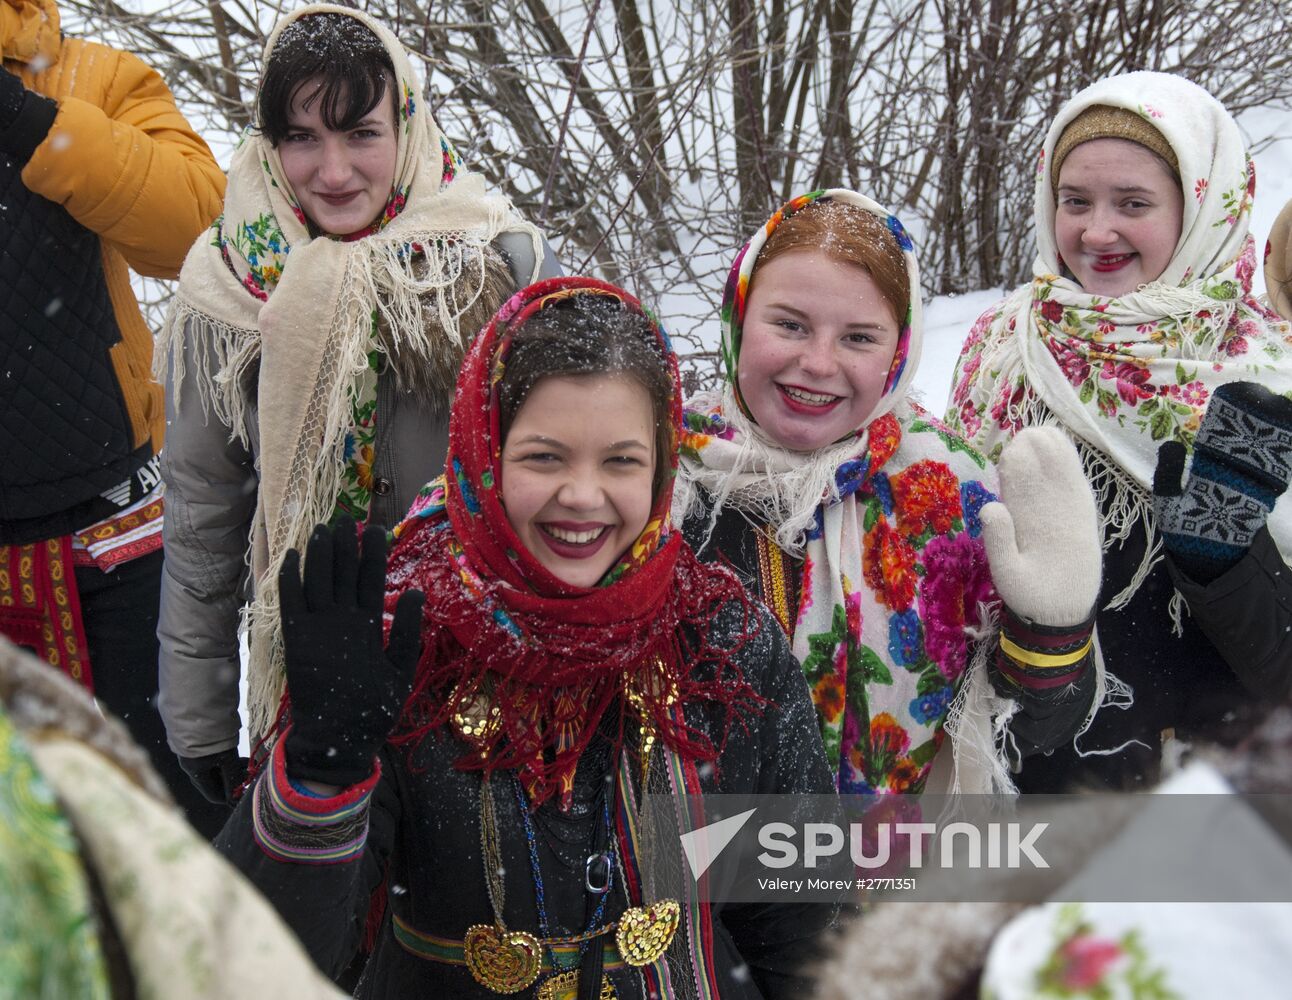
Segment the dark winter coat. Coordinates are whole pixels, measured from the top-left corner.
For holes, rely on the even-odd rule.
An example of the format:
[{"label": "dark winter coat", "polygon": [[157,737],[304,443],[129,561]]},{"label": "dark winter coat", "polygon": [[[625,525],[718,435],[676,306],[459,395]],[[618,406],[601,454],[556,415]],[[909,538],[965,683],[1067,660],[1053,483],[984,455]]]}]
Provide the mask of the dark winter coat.
[{"label": "dark winter coat", "polygon": [[[1025,791],[1052,792],[1078,787],[1145,789],[1159,781],[1164,736],[1185,740],[1202,739],[1232,746],[1257,724],[1269,708],[1286,699],[1292,684],[1292,575],[1266,529],[1262,529],[1241,562],[1207,586],[1198,585],[1177,570],[1168,556],[1151,573],[1124,610],[1099,612],[1096,628],[1107,669],[1134,689],[1130,708],[1104,707],[1078,745],[1084,750],[1112,748],[1136,740],[1114,755],[1081,757],[1069,746],[1026,762],[1017,784]],[[1122,547],[1106,552],[1101,607],[1128,584],[1144,553],[1143,535],[1137,533]],[[1174,635],[1168,605],[1176,586],[1187,602],[1182,636]]]},{"label": "dark winter coat", "polygon": [[[301,864],[274,860],[258,845],[253,829],[255,809],[264,808],[248,794],[215,843],[269,897],[323,970],[335,975],[345,968],[358,948],[372,892],[386,875],[388,907],[373,954],[356,994],[366,998],[497,997],[473,979],[465,967],[429,961],[404,950],[393,935],[392,914],[424,934],[460,940],[473,924],[493,924],[480,847],[479,774],[454,767],[468,747],[443,730],[426,738],[410,756],[388,745],[381,757],[382,774],[369,803],[366,848],[361,858],[338,864]],[[716,768],[701,768],[704,791],[730,793],[832,793],[833,786],[805,681],[781,631],[764,611],[759,632],[737,658],[749,683],[772,703],[745,729],[735,725]],[[816,955],[816,947],[835,916],[835,907],[821,904],[713,904],[715,969],[722,998],[804,997],[807,981],[795,975]],[[552,935],[581,933],[586,919],[583,864],[600,811],[592,803],[610,754],[593,749],[583,755],[576,778],[575,804],[567,815],[550,803],[539,809],[534,822]],[[512,777],[503,772],[492,779],[505,882],[505,922],[510,929],[539,931],[534,882]],[[607,972],[621,1000],[643,996],[642,978],[631,968]],[[719,724],[715,715],[690,705],[686,721],[713,734]],[[618,878],[606,914],[614,920],[626,905]],[[716,630],[736,626],[738,611],[730,607],[712,624]],[[657,747],[653,767],[662,761]]]},{"label": "dark winter coat", "polygon": [[0,544],[21,544],[67,534],[119,510],[119,505],[99,495],[129,480],[162,447],[162,394],[150,376],[152,341],[131,289],[127,265],[148,276],[174,277],[191,243],[219,211],[225,180],[206,145],[187,124],[160,76],[132,55],[91,42],[60,37],[58,11],[52,0],[14,0],[0,36],[5,65],[30,91],[17,121],[0,139],[0,370],[4,371],[0,403]]}]

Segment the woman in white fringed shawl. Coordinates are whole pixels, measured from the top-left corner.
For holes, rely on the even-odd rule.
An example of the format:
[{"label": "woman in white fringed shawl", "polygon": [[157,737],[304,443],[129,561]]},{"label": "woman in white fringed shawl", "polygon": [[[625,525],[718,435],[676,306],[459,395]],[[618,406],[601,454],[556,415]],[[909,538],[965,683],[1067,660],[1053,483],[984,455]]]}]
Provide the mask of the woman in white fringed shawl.
[{"label": "woman in white fringed shawl", "polygon": [[463,165],[435,122],[404,48],[388,30],[354,9],[315,4],[284,16],[267,40],[256,122],[234,154],[223,215],[191,249],[157,356],[157,376],[165,383],[168,433],[163,462],[168,517],[161,615],[161,707],[171,745],[200,789],[213,801],[228,801],[244,779],[245,760],[238,756],[239,611],[249,596],[249,726],[252,741],[271,730],[283,687],[275,578],[286,550],[303,547],[312,525],[342,512],[361,522],[396,524],[420,486],[442,469],[447,441],[447,414],[460,362],[472,337],[516,288],[559,271],[540,233]]},{"label": "woman in white fringed shawl", "polygon": [[1105,709],[1073,750],[1029,761],[1018,781],[1023,790],[1058,791],[1074,783],[1133,789],[1155,782],[1168,740],[1203,735],[1226,742],[1246,732],[1264,704],[1287,693],[1292,676],[1292,582],[1284,560],[1292,550],[1292,507],[1282,496],[1292,472],[1292,328],[1251,295],[1256,259],[1248,227],[1256,176],[1236,124],[1218,100],[1186,79],[1159,73],[1135,73],[1099,81],[1066,103],[1049,129],[1038,168],[1035,199],[1038,252],[1031,281],[977,320],[959,360],[947,421],[991,457],[1024,426],[1058,425],[1077,443],[1101,507],[1106,574],[1097,623],[1104,663],[1132,688],[1120,711]]}]

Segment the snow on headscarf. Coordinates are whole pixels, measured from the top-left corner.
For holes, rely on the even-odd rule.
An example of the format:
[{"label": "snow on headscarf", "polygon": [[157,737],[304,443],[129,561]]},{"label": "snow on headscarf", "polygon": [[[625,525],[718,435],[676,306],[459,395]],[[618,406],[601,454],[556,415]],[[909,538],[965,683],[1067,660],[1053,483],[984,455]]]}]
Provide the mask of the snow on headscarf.
[{"label": "snow on headscarf", "polygon": [[[777,524],[777,542],[786,551],[801,552],[806,533],[816,520],[816,510],[824,496],[846,494],[848,488],[834,483],[837,469],[868,451],[871,423],[891,412],[904,400],[918,367],[923,335],[919,271],[912,242],[898,219],[870,198],[844,188],[813,191],[787,202],[755,233],[735,258],[725,289],[721,313],[722,338],[721,351],[726,377],[725,385],[714,393],[702,393],[688,402],[688,427],[700,431],[699,411],[718,410],[723,416],[724,429],[709,441],[702,460],[688,461],[687,449],[683,450],[684,481],[679,485],[674,509],[679,518],[694,501],[693,482],[706,487],[715,499],[715,513],[728,499],[745,509],[760,513],[766,522]],[[900,320],[898,343],[880,399],[858,427],[842,440],[811,453],[791,452],[773,441],[756,424],[741,397],[737,376],[743,326],[750,283],[758,257],[770,234],[786,219],[816,202],[835,201],[857,207],[878,217],[893,236],[904,257],[909,287],[907,313]],[[691,458],[698,460],[694,439]],[[738,439],[738,450],[729,444]]]},{"label": "snow on headscarf", "polygon": [[[321,15],[351,19],[378,39],[395,71],[397,154],[394,182],[385,210],[374,226],[346,242],[313,235],[272,143],[250,128],[233,156],[223,214],[193,246],[182,269],[178,291],[154,357],[159,380],[171,365],[176,406],[188,373],[203,403],[245,443],[250,443],[249,417],[258,408],[259,501],[250,544],[257,596],[250,612],[249,723],[253,740],[270,732],[284,683],[276,578],[287,549],[302,550],[314,524],[329,520],[339,505],[362,518],[368,494],[350,489],[347,474],[360,430],[372,437],[371,419],[376,399],[376,358],[383,355],[401,382],[431,387],[421,394],[430,402],[449,397],[466,343],[497,306],[483,293],[495,283],[491,242],[504,231],[523,231],[534,241],[535,260],[542,260],[539,232],[516,214],[507,198],[489,192],[481,175],[465,171],[431,115],[406,49],[390,31],[360,10],[312,3],[281,18],[265,42],[265,67],[285,33],[311,30],[308,19]],[[292,271],[293,247],[299,260],[310,243],[309,268]],[[317,31],[336,30],[320,20]]]},{"label": "snow on headscarf", "polygon": [[[998,722],[1008,717],[1013,703],[993,699],[985,682],[986,657],[995,646],[986,608],[995,600],[976,512],[993,498],[994,478],[984,459],[905,399],[918,363],[922,337],[919,270],[912,243],[898,219],[870,199],[850,191],[832,190],[802,195],[774,214],[735,259],[722,308],[726,386],[687,402],[678,491],[689,495],[674,506],[675,519],[707,494],[713,526],[723,507],[734,507],[759,531],[774,533],[778,547],[803,559],[798,607],[789,609],[791,644],[811,688],[821,733],[841,791],[853,793],[920,793],[951,723],[956,760],[954,785],[964,792],[1012,789],[1002,758]],[[881,397],[862,423],[843,440],[806,453],[785,449],[758,427],[739,400],[738,363],[746,300],[760,251],[771,232],[789,216],[825,199],[837,200],[876,216],[896,242],[905,262],[909,305]]]},{"label": "snow on headscarf", "polygon": [[[1190,448],[1214,388],[1229,381],[1256,380],[1278,393],[1292,392],[1292,328],[1251,296],[1256,257],[1248,227],[1255,184],[1254,169],[1234,120],[1214,97],[1186,79],[1162,73],[1140,72],[1105,79],[1081,91],[1060,110],[1048,132],[1037,169],[1035,207],[1038,250],[1031,281],[981,317],[972,329],[959,358],[947,421],[991,457],[1023,426],[1057,422],[1077,441],[1104,517],[1104,546],[1126,538],[1139,523],[1150,537],[1146,556],[1130,585],[1109,604],[1116,609],[1130,599],[1161,552],[1151,518],[1151,487],[1160,443],[1175,439]],[[1184,197],[1182,232],[1174,254],[1160,278],[1116,299],[1089,294],[1063,268],[1055,238],[1055,196],[1048,164],[1067,125],[1094,105],[1124,108],[1140,115],[1166,138],[1177,158]],[[1268,521],[1284,557],[1292,553],[1292,507],[1284,497]]]},{"label": "snow on headscarf", "polygon": [[[742,585],[726,567],[700,563],[668,520],[677,448],[655,458],[669,467],[642,532],[595,588],[564,583],[536,559],[509,522],[503,502],[501,387],[517,334],[534,314],[582,298],[608,299],[645,318],[672,388],[663,420],[675,442],[682,417],[676,358],[665,331],[636,298],[615,286],[590,278],[570,276],[539,281],[515,294],[475,340],[465,360],[453,406],[445,476],[428,485],[394,533],[398,541],[389,558],[386,607],[392,612],[401,595],[413,587],[433,596],[424,609],[422,661],[397,743],[415,743],[487,693],[497,725],[488,727],[459,766],[470,769],[519,769],[536,801],[555,796],[568,808],[578,761],[599,730],[621,748],[634,712],[647,720],[665,747],[690,760],[716,760],[730,724],[762,704],[743,676],[736,653],[756,628],[750,623],[742,634],[719,635],[710,623],[726,605],[742,605],[746,624],[753,620]],[[722,728],[713,738],[686,721],[682,709],[707,702]]]}]

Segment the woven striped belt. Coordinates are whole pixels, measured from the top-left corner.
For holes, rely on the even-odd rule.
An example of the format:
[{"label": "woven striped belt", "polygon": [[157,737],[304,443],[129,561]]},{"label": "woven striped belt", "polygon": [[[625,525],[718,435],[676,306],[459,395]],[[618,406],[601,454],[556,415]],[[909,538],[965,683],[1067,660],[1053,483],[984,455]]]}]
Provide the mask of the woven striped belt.
[{"label": "woven striped belt", "polygon": [[[397,916],[393,916],[392,922],[395,938],[406,951],[423,959],[451,965],[466,966],[464,942],[459,939],[440,937],[416,930]],[[544,946],[541,968],[543,972],[561,971],[570,967],[578,956],[580,945],[586,936],[558,938],[540,941]],[[618,950],[612,930],[613,923],[592,936],[605,935],[603,950],[603,970],[608,971],[619,970],[628,967]],[[553,952],[561,963],[561,969],[557,969],[552,963]]]}]

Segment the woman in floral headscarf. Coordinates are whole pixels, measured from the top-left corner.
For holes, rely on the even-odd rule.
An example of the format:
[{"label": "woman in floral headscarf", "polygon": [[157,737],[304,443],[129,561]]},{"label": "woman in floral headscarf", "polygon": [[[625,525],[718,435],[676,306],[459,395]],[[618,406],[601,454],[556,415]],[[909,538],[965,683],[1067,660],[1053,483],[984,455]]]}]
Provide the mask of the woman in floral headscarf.
[{"label": "woman in floral headscarf", "polygon": [[267,39],[256,123],[233,156],[223,214],[187,256],[173,309],[157,351],[159,379],[166,383],[168,438],[163,463],[169,513],[161,612],[161,708],[172,747],[199,788],[214,801],[226,802],[245,776],[238,754],[239,609],[250,590],[249,724],[253,743],[270,729],[283,685],[276,573],[288,548],[303,546],[313,525],[339,514],[390,526],[401,518],[420,486],[442,469],[449,403],[460,361],[471,338],[514,290],[555,269],[539,233],[463,165],[431,116],[404,46],[383,26],[351,8],[311,4],[283,17]]},{"label": "woman in floral headscarf", "polygon": [[733,264],[722,309],[725,386],[688,401],[683,457],[685,532],[701,557],[729,559],[774,610],[812,687],[820,727],[841,792],[920,793],[949,729],[955,753],[951,787],[976,792],[1010,790],[1008,767],[1023,755],[1069,741],[1099,701],[1101,682],[1091,668],[1090,617],[1099,574],[1093,503],[1069,444],[1048,432],[1031,435],[1003,461],[999,489],[993,467],[961,439],[905,398],[919,360],[922,336],[919,274],[913,246],[900,222],[871,200],[851,191],[814,192],[787,203],[750,241]]},{"label": "woman in floral headscarf", "polygon": [[803,966],[835,914],[826,904],[709,902],[686,868],[675,827],[666,835],[643,817],[646,789],[672,805],[698,793],[830,794],[831,782],[802,675],[779,629],[727,569],[700,563],[668,521],[682,412],[675,358],[664,333],[631,295],[594,279],[561,277],[518,292],[475,341],[464,364],[452,411],[446,476],[429,487],[396,533],[385,603],[388,641],[381,641],[385,535],[369,526],[360,558],[351,525],[311,537],[302,585],[296,552],[289,553],[281,579],[290,723],[219,844],[277,905],[323,969],[343,969],[358,943],[370,890],[387,877],[389,910],[357,994],[366,997],[487,997],[536,989],[542,998],[799,997],[807,992]]},{"label": "woman in floral headscarf", "polygon": [[[947,421],[992,458],[1021,428],[1055,424],[1076,442],[1101,507],[1106,570],[1097,627],[1107,667],[1133,688],[1121,711],[1104,711],[1075,750],[1030,763],[1019,786],[1053,792],[1076,780],[1116,787],[1140,787],[1156,778],[1163,742],[1175,734],[1205,734],[1224,741],[1240,734],[1261,702],[1285,694],[1292,677],[1292,581],[1284,559],[1292,550],[1292,508],[1281,498],[1292,470],[1292,328],[1250,294],[1257,258],[1247,229],[1256,177],[1234,120],[1210,94],[1186,80],[1161,73],[1135,73],[1094,83],[1063,107],[1049,130],[1038,168],[1035,202],[1038,251],[1033,280],[977,320],[960,358]],[[1192,452],[1190,474],[1182,483],[1186,452]]]}]

